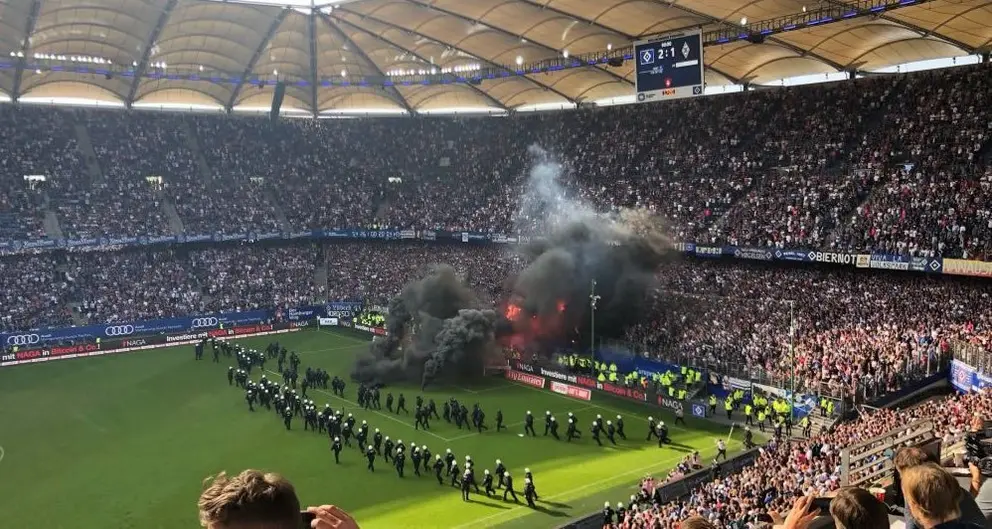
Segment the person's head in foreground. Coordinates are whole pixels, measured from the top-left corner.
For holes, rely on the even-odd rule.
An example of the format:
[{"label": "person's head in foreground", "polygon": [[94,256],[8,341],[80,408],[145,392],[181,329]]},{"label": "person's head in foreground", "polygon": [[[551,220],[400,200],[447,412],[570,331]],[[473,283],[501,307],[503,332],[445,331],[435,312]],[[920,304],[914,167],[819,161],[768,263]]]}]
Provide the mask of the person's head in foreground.
[{"label": "person's head in foreground", "polygon": [[357,524],[348,514],[334,506],[308,507],[307,512],[311,514],[309,523],[305,523],[300,510],[300,503],[292,484],[280,475],[249,469],[231,478],[223,472],[204,481],[205,487],[198,502],[200,525],[207,529],[301,529],[307,527],[314,529],[358,529]]},{"label": "person's head in foreground", "polygon": [[888,510],[884,503],[879,500],[867,490],[855,487],[847,487],[839,490],[830,503],[829,511],[838,529],[873,529],[878,528],[883,529],[889,526],[888,515]]},{"label": "person's head in foreground", "polygon": [[207,484],[199,499],[198,506],[201,525],[208,529],[301,529],[300,504],[293,485],[280,475],[248,469],[232,477],[223,472],[206,480]]},{"label": "person's head in foreground", "polygon": [[973,527],[972,525],[959,521],[960,515],[959,504],[963,491],[954,477],[937,464],[928,462],[901,470],[901,485],[907,508],[919,525],[925,529],[944,529]]},{"label": "person's head in foreground", "polygon": [[679,529],[716,529],[716,526],[706,519],[701,516],[693,516],[686,519],[679,524]]}]

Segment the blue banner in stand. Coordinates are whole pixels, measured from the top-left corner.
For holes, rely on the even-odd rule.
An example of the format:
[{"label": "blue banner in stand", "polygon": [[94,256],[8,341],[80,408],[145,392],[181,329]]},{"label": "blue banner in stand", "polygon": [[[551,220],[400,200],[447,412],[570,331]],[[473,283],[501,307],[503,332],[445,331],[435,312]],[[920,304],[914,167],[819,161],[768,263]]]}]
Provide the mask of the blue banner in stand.
[{"label": "blue banner in stand", "polygon": [[770,261],[775,257],[772,250],[764,248],[740,247],[729,246],[724,248],[723,254],[731,255],[739,259],[753,260]]},{"label": "blue banner in stand", "polygon": [[[296,240],[302,239],[325,240],[337,239],[358,240],[381,240],[385,241],[408,240],[438,241],[480,244],[526,244],[534,240],[536,236],[505,233],[497,234],[457,231],[453,232],[428,230],[334,229],[290,232],[246,233],[219,233],[195,235],[76,239],[68,240],[0,241],[0,254],[14,254],[54,249],[82,250],[97,249],[114,249],[124,246],[223,241]],[[692,242],[679,242],[674,245],[676,251],[704,258],[715,258],[731,257],[737,259],[767,261],[790,261],[812,263],[823,263],[855,267],[944,274],[944,260],[940,258],[913,257],[882,254],[861,254],[793,248],[775,248],[703,245]]]},{"label": "blue banner in stand", "polygon": [[773,254],[777,260],[792,261],[809,261],[808,256],[808,252],[804,250],[776,249]]},{"label": "blue banner in stand", "polygon": [[85,339],[119,338],[163,333],[215,329],[224,326],[235,326],[262,322],[273,318],[273,311],[267,310],[210,314],[201,316],[159,319],[124,323],[115,323],[62,328],[48,328],[0,334],[0,343],[5,347],[16,346],[21,347]]},{"label": "blue banner in stand", "polygon": [[976,368],[962,361],[956,359],[952,361],[949,377],[951,385],[959,391],[964,393],[981,391],[992,386],[992,375],[979,372]]},{"label": "blue banner in stand", "polygon": [[704,246],[696,244],[694,247],[694,254],[699,257],[712,258],[720,258],[723,254],[724,249],[718,246]]}]

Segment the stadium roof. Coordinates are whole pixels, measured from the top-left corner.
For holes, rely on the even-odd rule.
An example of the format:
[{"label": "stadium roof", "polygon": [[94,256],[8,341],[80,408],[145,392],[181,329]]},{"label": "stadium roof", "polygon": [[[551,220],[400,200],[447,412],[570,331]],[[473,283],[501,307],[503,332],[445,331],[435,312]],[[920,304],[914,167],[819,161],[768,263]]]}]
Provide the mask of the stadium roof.
[{"label": "stadium roof", "polygon": [[[992,40],[992,2],[981,0],[344,0],[313,7],[291,0],[275,5],[251,0],[224,2],[205,0],[0,0],[0,91],[11,97],[72,97],[150,104],[187,104],[245,108],[270,106],[277,78],[287,84],[284,109],[318,112],[363,109],[428,111],[440,108],[489,108],[501,110],[548,104],[570,104],[633,94],[631,60],[618,67],[584,58],[623,55],[638,38],[694,26],[704,30],[707,84],[763,83],[799,75],[876,69],[913,61],[988,52]],[[479,69],[510,71],[571,55],[576,67],[466,82]]]}]

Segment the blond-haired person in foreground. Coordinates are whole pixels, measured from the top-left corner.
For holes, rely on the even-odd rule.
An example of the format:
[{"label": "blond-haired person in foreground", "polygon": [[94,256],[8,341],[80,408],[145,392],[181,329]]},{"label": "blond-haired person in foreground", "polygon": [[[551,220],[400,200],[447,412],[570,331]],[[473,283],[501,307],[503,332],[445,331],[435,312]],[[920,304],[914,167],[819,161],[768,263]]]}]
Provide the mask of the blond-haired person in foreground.
[{"label": "blond-haired person in foreground", "polygon": [[205,487],[198,501],[200,526],[210,529],[359,529],[356,523],[347,513],[333,506],[328,505],[307,508],[309,523],[306,524],[294,486],[280,475],[249,469],[231,478],[223,472],[204,481]]},{"label": "blond-haired person in foreground", "polygon": [[901,472],[901,487],[907,508],[918,525],[924,529],[977,529],[982,526],[960,520],[961,513],[959,506],[960,496],[965,493],[955,478],[937,464],[928,462],[920,465],[910,467]]}]

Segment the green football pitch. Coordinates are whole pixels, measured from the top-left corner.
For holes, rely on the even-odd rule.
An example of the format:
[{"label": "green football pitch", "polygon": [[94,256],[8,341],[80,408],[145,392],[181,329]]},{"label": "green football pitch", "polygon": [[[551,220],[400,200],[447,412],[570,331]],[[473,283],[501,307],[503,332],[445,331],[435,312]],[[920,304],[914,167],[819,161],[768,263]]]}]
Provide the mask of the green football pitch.
[{"label": "green football pitch", "polygon": [[[689,417],[687,427],[671,430],[674,445],[662,449],[645,440],[648,415],[671,423],[675,418],[661,410],[594,394],[592,401],[581,401],[492,377],[466,387],[432,388],[425,396],[440,403],[452,395],[469,406],[479,401],[492,427],[496,410],[501,408],[510,431],[477,433],[460,430],[442,420],[432,421],[430,432],[414,431],[412,416],[360,410],[354,403],[356,384],[349,382],[343,400],[321,390],[309,392],[316,405],[342,409],[396,440],[428,446],[434,454],[450,448],[461,462],[467,454],[476,462],[477,480],[500,457],[522,490],[524,467],[531,468],[541,500],[535,510],[526,506],[474,494],[470,503],[463,502],[458,489],[438,485],[432,473],[415,476],[409,463],[403,479],[380,457],[375,473],[367,472],[365,459],[356,450],[346,448],[335,465],[326,435],[304,431],[299,418],[287,432],[279,418],[265,409],[249,412],[241,391],[227,385],[225,363],[213,364],[209,349],[203,361],[194,361],[192,345],[0,369],[0,500],[4,528],[41,529],[197,528],[196,501],[205,477],[223,470],[233,474],[248,467],[278,472],[293,481],[304,505],[335,504],[352,513],[362,528],[551,528],[600,508],[604,501],[626,501],[643,475],[664,476],[688,451],[699,450],[705,462],[715,455],[715,440],[728,436],[728,428]],[[347,378],[354,355],[369,343],[359,337],[311,329],[300,333],[242,339],[241,343],[260,350],[274,340],[301,354],[302,368],[316,366]],[[599,447],[588,436],[588,424],[598,413],[607,419],[623,414],[629,440]],[[569,443],[542,436],[545,409],[562,419],[570,411],[580,417],[583,439]],[[532,410],[539,437],[521,437],[525,411]],[[395,386],[388,391],[405,393],[410,408],[420,388]],[[737,439],[730,442],[732,451],[741,448]]]}]

